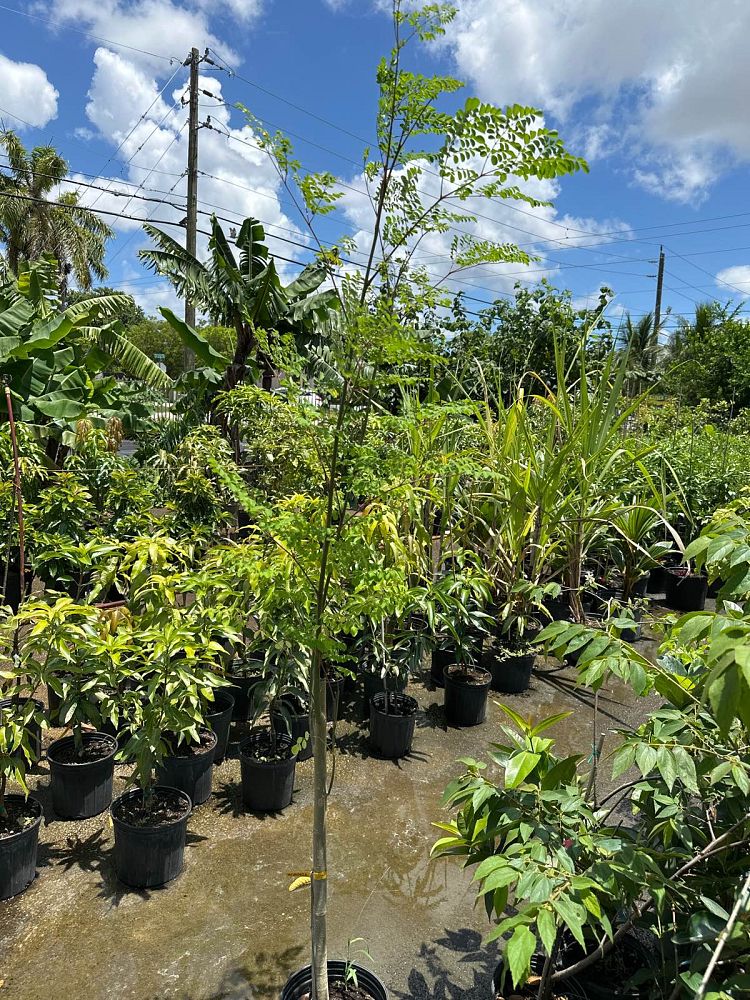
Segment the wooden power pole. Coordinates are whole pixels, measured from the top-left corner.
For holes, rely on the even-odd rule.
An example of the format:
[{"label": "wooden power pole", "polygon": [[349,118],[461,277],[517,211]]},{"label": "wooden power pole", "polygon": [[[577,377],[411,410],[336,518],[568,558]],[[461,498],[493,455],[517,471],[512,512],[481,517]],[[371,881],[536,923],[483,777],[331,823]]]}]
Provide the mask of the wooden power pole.
[{"label": "wooden power pole", "polygon": [[660,245],[660,251],[658,265],[656,295],[654,314],[654,332],[657,337],[659,332],[661,317],[661,307],[663,283],[665,259],[663,248]]},{"label": "wooden power pole", "polygon": [[[201,60],[198,49],[193,47],[190,55],[186,61],[190,68],[187,182],[186,250],[195,257],[197,253],[197,220],[198,144],[198,95],[198,68]],[[196,311],[194,303],[185,298],[185,322],[191,326],[195,326]],[[192,352],[186,349],[185,356],[185,369],[193,367],[194,360]]]}]

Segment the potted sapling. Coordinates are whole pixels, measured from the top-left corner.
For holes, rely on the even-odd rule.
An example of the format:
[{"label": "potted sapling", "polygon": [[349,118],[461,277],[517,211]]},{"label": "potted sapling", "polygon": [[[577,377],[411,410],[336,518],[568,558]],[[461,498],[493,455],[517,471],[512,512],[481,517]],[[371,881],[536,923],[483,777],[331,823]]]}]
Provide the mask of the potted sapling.
[{"label": "potted sapling", "polygon": [[[303,676],[310,660],[304,656],[294,656],[281,646],[275,644],[269,649],[264,665],[263,679],[255,688],[251,713],[253,725],[249,737],[240,744],[240,754],[243,802],[251,810],[257,812],[279,812],[291,804],[293,794],[297,755],[300,749],[308,744],[309,734],[295,738],[292,730],[284,722],[284,699],[292,698],[299,704],[304,688]],[[267,725],[258,725],[262,716],[267,716]]]},{"label": "potted sapling", "polygon": [[[153,623],[136,620],[131,636],[131,656],[122,669],[128,683],[122,692],[122,710],[129,737],[119,756],[134,763],[132,780],[136,785],[113,802],[110,811],[114,827],[116,872],[121,882],[137,887],[152,887],[165,884],[178,876],[183,866],[187,821],[193,805],[190,795],[180,785],[191,788],[199,800],[210,795],[213,754],[216,746],[216,735],[205,727],[200,709],[207,689],[220,687],[221,681],[196,654],[194,635],[181,619],[177,609],[172,609],[168,619]],[[206,660],[216,652],[210,646],[205,650]]]},{"label": "potted sapling", "polygon": [[[41,803],[29,795],[25,780],[28,767],[36,761],[34,750],[34,731],[43,721],[36,703],[31,698],[23,699],[9,699],[0,704],[0,900],[8,899],[24,891],[35,877],[39,831],[43,814]],[[20,793],[8,791],[11,781],[20,787]]]},{"label": "potted sapling", "polygon": [[514,584],[507,593],[506,599],[498,609],[496,639],[484,662],[489,666],[492,677],[492,688],[503,693],[516,694],[528,690],[537,650],[534,640],[538,634],[542,620],[546,618],[545,601],[559,597],[560,585],[553,582],[543,585],[523,580]]},{"label": "potted sapling", "polygon": [[110,805],[117,740],[101,729],[103,721],[112,715],[116,685],[112,660],[102,655],[102,638],[107,628],[107,617],[94,606],[77,604],[65,596],[51,605],[40,602],[30,602],[23,606],[17,618],[20,627],[27,626],[21,649],[21,669],[38,683],[45,683],[57,700],[55,723],[71,732],[54,741],[47,750],[53,807],[58,816],[68,819],[81,819],[99,814]]},{"label": "potted sapling", "polygon": [[[368,676],[379,677],[381,690],[372,691],[369,698],[369,732],[370,746],[377,755],[389,759],[399,759],[411,753],[418,707],[416,699],[406,694],[405,689],[410,673],[415,673],[421,664],[424,636],[410,628],[405,628],[396,616],[388,620],[388,629],[384,617],[378,623],[371,623],[371,668]],[[411,616],[407,615],[404,621],[409,622]]]}]

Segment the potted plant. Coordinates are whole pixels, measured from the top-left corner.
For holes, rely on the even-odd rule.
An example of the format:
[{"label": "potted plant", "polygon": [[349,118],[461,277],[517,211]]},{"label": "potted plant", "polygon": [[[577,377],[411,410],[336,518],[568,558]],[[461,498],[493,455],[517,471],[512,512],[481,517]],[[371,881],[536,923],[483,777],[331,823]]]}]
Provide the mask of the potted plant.
[{"label": "potted plant", "polygon": [[115,833],[115,866],[119,880],[129,885],[146,888],[161,885],[177,877],[183,866],[187,820],[193,803],[184,788],[158,783],[166,777],[192,788],[198,798],[210,794],[212,762],[217,736],[205,728],[201,711],[204,691],[221,686],[221,679],[206,666],[218,652],[209,642],[198,655],[194,633],[186,624],[183,610],[173,608],[160,615],[158,621],[135,620],[130,633],[131,655],[121,669],[131,683],[124,689],[122,709],[129,737],[119,756],[134,762],[133,780],[137,786],[115,800],[110,809]]},{"label": "potted plant", "polygon": [[[552,623],[545,631],[583,649],[581,681],[599,686],[610,671],[631,682],[638,695],[658,691],[666,701],[636,730],[622,732],[612,753],[613,779],[626,778],[602,798],[597,794],[597,757],[586,775],[581,755],[558,757],[546,730],[564,721],[566,712],[535,723],[504,707],[513,727],[504,727],[506,742],[493,746],[490,759],[503,770],[498,778],[483,762],[464,760],[465,772],[446,789],[445,802],[459,814],[455,821],[438,824],[446,835],[435,844],[434,853],[461,856],[472,869],[493,925],[488,940],[506,937],[505,955],[494,981],[498,997],[515,988],[520,994],[545,1000],[578,991],[601,1000],[640,996],[639,982],[652,981],[662,996],[739,995],[747,981],[748,943],[740,925],[750,901],[750,871],[745,848],[750,840],[750,763],[740,755],[749,738],[744,703],[750,688],[740,682],[735,700],[720,697],[750,647],[750,622],[736,611],[725,617],[711,614],[687,616],[672,628],[653,663],[621,641],[575,623]],[[636,823],[624,824],[621,812],[629,803]],[[666,938],[672,947],[658,946]]]},{"label": "potted plant", "polygon": [[[43,815],[41,803],[29,795],[25,780],[27,767],[35,762],[33,727],[41,725],[42,719],[36,703],[31,699],[9,699],[0,704],[0,901],[22,893],[35,877],[39,828]],[[15,782],[21,787],[22,794],[8,792],[8,782]]]},{"label": "potted plant", "polygon": [[691,572],[690,563],[669,569],[666,576],[665,597],[667,605],[676,610],[684,612],[701,611],[705,608],[708,586],[708,578],[702,574]]},{"label": "potted plant", "polygon": [[446,667],[459,662],[478,664],[481,660],[484,640],[488,634],[488,627],[492,620],[486,609],[490,600],[489,576],[468,552],[463,559],[454,558],[449,566],[427,590],[426,601],[432,644],[430,679],[436,686],[443,687]]},{"label": "potted plant", "polygon": [[662,513],[650,506],[635,504],[613,517],[610,523],[614,530],[609,549],[613,561],[621,576],[622,590],[618,597],[627,602],[635,597],[645,597],[649,584],[650,574],[673,549],[672,542],[667,540],[654,540],[654,535],[659,528],[672,534],[676,544],[680,544],[678,537]]},{"label": "potted plant", "polygon": [[[248,808],[257,812],[278,812],[287,807],[292,799],[298,750],[309,741],[309,733],[294,739],[291,728],[285,724],[283,699],[294,698],[298,703],[305,690],[303,676],[310,663],[305,656],[295,656],[281,641],[271,643],[264,665],[263,679],[255,688],[252,709],[253,727],[249,736],[240,746],[240,754],[243,801]],[[263,714],[269,719],[266,726],[257,725]]]},{"label": "potted plant", "polygon": [[545,600],[559,598],[560,585],[553,582],[541,585],[525,579],[513,584],[498,611],[496,640],[483,663],[488,666],[492,675],[492,690],[513,694],[521,693],[528,689],[536,655],[534,640],[538,634],[542,620],[546,617]]},{"label": "potted plant", "polygon": [[96,815],[106,809],[111,801],[114,766],[117,742],[111,735],[97,730],[111,714],[116,683],[112,661],[100,655],[102,633],[107,627],[100,610],[88,605],[79,605],[65,596],[51,605],[41,602],[30,602],[23,606],[15,620],[19,628],[28,627],[23,641],[19,671],[40,683],[45,683],[57,697],[59,705],[55,717],[56,723],[71,730],[71,734],[55,740],[46,751],[50,767],[52,802],[56,813],[63,818],[80,819]]}]

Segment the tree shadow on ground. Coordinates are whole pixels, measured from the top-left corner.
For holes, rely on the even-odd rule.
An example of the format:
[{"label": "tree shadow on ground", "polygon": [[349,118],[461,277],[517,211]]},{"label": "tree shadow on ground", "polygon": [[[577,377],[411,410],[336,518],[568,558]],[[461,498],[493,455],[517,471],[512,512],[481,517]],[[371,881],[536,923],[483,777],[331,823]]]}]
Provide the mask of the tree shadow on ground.
[{"label": "tree shadow on ground", "polygon": [[[252,810],[245,805],[243,799],[241,782],[229,780],[213,790],[213,799],[215,811],[223,815],[230,815],[234,818],[244,817],[252,817],[262,822],[268,821],[282,816],[284,811],[271,811],[261,812]],[[294,788],[294,795],[299,791],[298,787]]]},{"label": "tree shadow on ground", "polygon": [[[277,1000],[288,977],[305,964],[304,947],[300,945],[291,947],[282,952],[272,954],[267,952],[254,953],[248,959],[225,971],[215,990],[209,994],[206,1000]],[[194,994],[187,992],[180,994],[179,1000],[194,1000]],[[160,996],[151,1000],[163,1000]]]},{"label": "tree shadow on ground", "polygon": [[[116,874],[113,843],[107,836],[104,827],[100,827],[88,836],[82,839],[75,834],[65,838],[64,842],[57,844],[39,843],[37,863],[39,867],[56,865],[61,867],[66,874],[74,869],[98,876],[99,882],[98,898],[109,900],[113,906],[118,906],[125,897],[136,896],[147,900],[153,892],[158,892],[167,887],[159,887],[152,889],[135,888],[120,882]],[[186,848],[206,840],[203,836],[188,831],[186,837]]]},{"label": "tree shadow on ground", "polygon": [[[483,948],[481,935],[474,930],[463,928],[455,931],[445,930],[445,936],[431,943],[424,943],[420,948],[417,962],[408,974],[407,991],[391,989],[388,994],[397,1000],[488,1000],[492,991],[492,976],[498,961],[498,949],[495,943]],[[472,985],[465,985],[465,977],[460,974],[466,966],[471,967]]]}]

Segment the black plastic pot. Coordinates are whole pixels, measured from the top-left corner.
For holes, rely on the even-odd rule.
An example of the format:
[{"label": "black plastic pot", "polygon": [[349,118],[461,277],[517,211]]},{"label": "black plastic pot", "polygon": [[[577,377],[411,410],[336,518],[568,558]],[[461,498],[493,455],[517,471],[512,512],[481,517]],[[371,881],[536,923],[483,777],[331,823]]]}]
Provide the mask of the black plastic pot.
[{"label": "black plastic pot", "polygon": [[705,607],[708,585],[706,577],[696,574],[680,574],[675,571],[668,571],[666,579],[666,602],[672,609],[686,612],[697,611],[702,611]]},{"label": "black plastic pot", "polygon": [[278,760],[266,761],[258,759],[259,746],[263,745],[262,741],[267,739],[267,733],[261,732],[252,735],[240,745],[242,796],[244,804],[253,812],[275,812],[283,810],[292,802],[296,762],[296,756],[291,753],[292,742],[288,735],[278,734],[277,745],[287,751],[290,755]]},{"label": "black plastic pot", "polygon": [[639,597],[645,597],[647,592],[650,578],[650,574],[643,574],[635,583],[632,588],[632,596]]},{"label": "black plastic pot", "polygon": [[407,695],[392,692],[388,696],[388,712],[386,712],[386,692],[379,692],[372,697],[370,703],[370,727],[369,732],[371,748],[381,757],[389,759],[398,759],[407,755],[411,752],[418,708],[417,700]]},{"label": "black plastic pot", "polygon": [[[29,742],[29,746],[35,761],[40,760],[42,753],[42,729],[39,723],[32,721],[28,728]],[[13,698],[0,699],[0,709],[11,706],[15,703]],[[44,712],[44,703],[36,699],[32,699],[39,710]],[[24,699],[24,704],[29,700]]]},{"label": "black plastic pot", "polygon": [[571,617],[571,610],[569,600],[563,596],[556,598],[549,598],[543,603],[552,621],[568,621]]},{"label": "black plastic pot", "polygon": [[430,679],[435,686],[443,687],[445,669],[456,662],[457,653],[454,646],[445,648],[437,648],[432,651],[430,675]]},{"label": "black plastic pot", "polygon": [[219,689],[214,691],[214,700],[210,710],[204,716],[205,725],[217,734],[217,741],[213,761],[217,765],[224,761],[229,741],[230,727],[234,710],[235,700],[232,694],[227,690]]},{"label": "black plastic pot", "polygon": [[[8,566],[6,579],[6,563],[0,560],[0,604],[9,605],[14,614],[18,611],[22,600],[30,593],[33,575],[27,568],[24,574],[25,579],[23,590],[21,586],[21,578],[18,564],[13,562]],[[3,581],[5,581],[5,590],[3,594]]]},{"label": "black plastic pot", "polygon": [[262,680],[263,661],[250,660],[242,666],[247,667],[240,673],[227,672],[227,678],[231,683],[230,693],[234,699],[234,706],[231,718],[235,721],[247,721],[252,701],[253,689]]},{"label": "black plastic pot", "polygon": [[481,668],[471,668],[477,673],[484,676],[482,683],[471,683],[464,679],[464,665],[454,664],[444,670],[444,704],[447,721],[457,726],[466,727],[479,725],[485,721],[487,698],[492,679],[491,673]]},{"label": "black plastic pot", "polygon": [[666,589],[666,578],[668,570],[664,565],[656,565],[649,572],[646,588],[648,594],[664,593]]},{"label": "black plastic pot", "polygon": [[32,823],[21,831],[6,837],[0,837],[0,900],[8,899],[24,891],[35,877],[37,856],[38,838],[43,812],[41,804],[33,798],[24,799],[22,795],[6,794],[6,802],[25,803],[35,815]]},{"label": "black plastic pot", "polygon": [[119,804],[142,799],[143,794],[140,789],[131,790],[114,801],[110,809],[114,831],[114,848],[115,866],[118,879],[127,885],[139,888],[151,888],[163,885],[177,877],[183,868],[187,821],[192,807],[189,797],[182,791],[157,785],[152,791],[155,796],[169,792],[184,800],[185,810],[183,816],[168,823],[156,826],[135,826],[117,817]]},{"label": "black plastic pot", "polygon": [[509,651],[502,656],[493,656],[489,664],[492,679],[491,686],[494,691],[510,694],[516,694],[524,692],[529,688],[531,676],[535,660],[535,653],[531,652],[524,653]]},{"label": "black plastic pot", "polygon": [[[312,985],[312,968],[307,966],[291,976],[282,991],[280,1000],[300,1000],[311,995]],[[388,1000],[388,995],[382,982],[372,973],[358,965],[354,964],[359,988],[370,996],[374,1000]],[[341,982],[345,980],[347,963],[340,961],[328,961],[328,977],[329,983]]]},{"label": "black plastic pot", "polygon": [[107,809],[112,800],[112,787],[115,755],[118,749],[117,740],[108,734],[97,732],[86,732],[82,737],[84,745],[96,740],[106,744],[108,749],[100,759],[78,763],[66,763],[57,759],[63,750],[74,747],[74,736],[63,737],[51,744],[46,752],[50,768],[52,801],[55,813],[62,818],[81,819],[97,815]]},{"label": "black plastic pot", "polygon": [[[365,714],[369,717],[372,698],[376,695],[382,693],[386,690],[386,680],[377,672],[367,670],[362,673],[364,701],[363,705]],[[403,693],[408,685],[408,675],[404,673],[397,676],[389,675],[387,679],[387,691],[394,693]]]},{"label": "black plastic pot", "polygon": [[[587,609],[597,613],[607,613],[609,601],[620,599],[621,594],[617,589],[607,586],[601,586],[587,593],[589,598]],[[585,601],[583,606],[586,607]]]},{"label": "black plastic pot", "polygon": [[273,716],[274,726],[277,732],[284,733],[290,737],[292,747],[300,740],[307,737],[307,742],[303,749],[298,752],[297,757],[298,762],[310,759],[313,754],[313,746],[310,731],[309,710],[296,699],[283,699],[284,703],[282,709],[274,711]]},{"label": "black plastic pot", "polygon": [[175,788],[185,793],[190,799],[194,806],[204,803],[211,794],[213,770],[212,766],[217,743],[216,733],[208,730],[203,730],[213,737],[211,744],[199,752],[186,755],[174,755],[165,757],[157,769],[156,778],[158,784],[167,787]]}]

